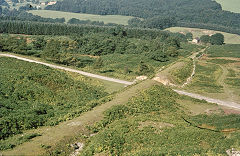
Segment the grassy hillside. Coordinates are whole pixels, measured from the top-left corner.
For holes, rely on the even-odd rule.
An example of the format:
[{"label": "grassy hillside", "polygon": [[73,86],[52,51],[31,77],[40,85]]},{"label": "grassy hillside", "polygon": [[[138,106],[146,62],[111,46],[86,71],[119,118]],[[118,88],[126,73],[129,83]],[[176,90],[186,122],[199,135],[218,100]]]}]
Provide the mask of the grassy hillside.
[{"label": "grassy hillside", "polygon": [[77,80],[70,75],[38,64],[25,62],[10,58],[0,57],[0,95],[1,107],[0,111],[1,123],[1,134],[0,132],[1,145],[0,150],[4,149],[14,147],[14,144],[5,144],[3,140],[23,132],[24,130],[38,128],[36,127],[48,125],[50,126],[58,124],[59,122],[71,119],[99,104],[99,99],[107,95],[97,83],[94,84],[86,78],[82,77]]},{"label": "grassy hillside", "polygon": [[31,10],[27,12],[34,14],[32,15],[36,15],[47,18],[65,18],[66,22],[72,18],[75,18],[81,20],[99,21],[101,22],[101,21],[105,23],[105,24],[112,23],[124,25],[128,25],[128,20],[134,18],[130,16],[114,15],[104,15],[106,16],[100,15],[89,14],[77,13],[63,12],[59,11],[45,10]]},{"label": "grassy hillside", "polygon": [[[191,115],[187,113],[186,108],[178,102],[181,99],[187,99],[193,103],[198,103],[198,105],[205,105],[204,101],[195,100],[180,96],[171,90],[161,86],[153,86],[151,88],[141,92],[141,94],[131,99],[127,104],[123,105],[115,106],[105,112],[105,116],[103,120],[91,128],[96,135],[81,140],[85,145],[80,155],[189,155],[202,154],[217,155],[219,154],[224,155],[229,148],[240,148],[239,139],[239,134],[237,131],[240,127],[238,121],[240,117],[239,115],[233,115],[227,116],[221,113],[200,115],[191,116]],[[224,133],[223,131],[231,130],[231,133]]]},{"label": "grassy hillside", "polygon": [[212,46],[207,50],[207,54],[209,54],[211,58],[212,57],[231,57],[240,58],[240,45],[224,45],[220,46]]},{"label": "grassy hillside", "polygon": [[216,0],[216,2],[220,3],[223,9],[223,10],[232,11],[230,12],[240,13],[240,1],[238,0]]},{"label": "grassy hillside", "polygon": [[230,45],[212,46],[205,51],[206,55],[205,55],[197,62],[196,69],[196,73],[193,78],[192,82],[185,88],[190,91],[207,96],[224,100],[233,101],[239,104],[240,96],[239,92],[240,88],[239,84],[240,74],[240,55],[239,48],[240,50],[240,45],[232,45],[228,44]]},{"label": "grassy hillside", "polygon": [[240,44],[240,35],[233,34],[222,32],[210,30],[204,29],[193,28],[177,27],[173,27],[165,29],[168,30],[171,32],[182,32],[186,34],[187,32],[191,32],[193,35],[193,37],[201,37],[203,35],[209,35],[217,33],[222,33],[224,35],[225,39],[225,43],[228,44]]}]

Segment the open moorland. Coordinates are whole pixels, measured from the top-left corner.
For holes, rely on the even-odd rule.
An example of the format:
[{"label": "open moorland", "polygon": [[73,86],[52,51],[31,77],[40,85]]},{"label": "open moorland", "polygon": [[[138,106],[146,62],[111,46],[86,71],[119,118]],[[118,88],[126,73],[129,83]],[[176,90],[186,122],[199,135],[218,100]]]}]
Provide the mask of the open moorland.
[{"label": "open moorland", "polygon": [[240,44],[240,36],[236,34],[233,34],[222,32],[212,30],[202,29],[194,28],[178,27],[173,27],[165,29],[172,32],[180,32],[185,34],[189,32],[193,34],[193,38],[199,37],[199,38],[203,35],[211,35],[217,33],[222,33],[224,35],[225,39],[225,43],[228,44]]}]

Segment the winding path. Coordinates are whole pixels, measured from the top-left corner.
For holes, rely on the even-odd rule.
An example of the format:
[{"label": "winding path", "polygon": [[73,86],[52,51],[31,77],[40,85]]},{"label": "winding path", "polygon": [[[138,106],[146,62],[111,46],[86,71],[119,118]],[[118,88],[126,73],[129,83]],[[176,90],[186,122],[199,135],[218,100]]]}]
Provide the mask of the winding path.
[{"label": "winding path", "polygon": [[117,79],[103,76],[99,75],[86,72],[65,67],[60,66],[47,63],[46,63],[39,61],[29,59],[17,56],[10,54],[1,54],[0,52],[0,56],[15,58],[21,60],[25,61],[30,62],[41,64],[52,68],[59,69],[67,71],[76,73],[86,76],[95,78],[104,80],[118,83],[127,85],[131,85],[135,83],[133,82],[131,82]]}]

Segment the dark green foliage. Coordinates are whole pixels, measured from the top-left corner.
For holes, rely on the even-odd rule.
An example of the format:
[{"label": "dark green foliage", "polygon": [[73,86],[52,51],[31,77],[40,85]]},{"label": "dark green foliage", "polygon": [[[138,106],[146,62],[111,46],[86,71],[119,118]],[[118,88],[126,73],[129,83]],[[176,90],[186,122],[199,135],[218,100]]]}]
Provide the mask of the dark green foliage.
[{"label": "dark green foliage", "polygon": [[190,41],[192,41],[193,37],[193,34],[189,32],[186,34],[186,38]]},{"label": "dark green foliage", "polygon": [[124,69],[123,73],[125,74],[129,74],[131,71],[127,68],[129,67],[124,67]]},{"label": "dark green foliage", "polygon": [[45,42],[44,37],[40,36],[38,37],[32,42],[33,44],[33,48],[35,48],[37,50],[43,50],[46,45],[46,40]]},{"label": "dark green foliage", "polygon": [[54,40],[50,40],[46,45],[46,46],[43,51],[43,57],[47,59],[50,59],[48,58],[54,59],[54,58],[58,59],[58,54],[60,51],[60,44],[59,42]]},{"label": "dark green foliage", "polygon": [[141,61],[139,65],[139,67],[137,73],[139,75],[144,75],[150,73],[152,71],[151,68],[142,61]]},{"label": "dark green foliage", "polygon": [[204,35],[200,37],[200,41],[203,43],[210,43],[210,38],[212,38],[208,35]]},{"label": "dark green foliage", "polygon": [[97,69],[101,68],[103,65],[103,60],[101,58],[101,57],[97,59],[94,64],[94,68]]},{"label": "dark green foliage", "polygon": [[220,45],[224,44],[224,35],[220,33],[217,33],[213,35],[212,36],[204,35],[200,37],[200,40],[201,42],[206,44],[207,43],[211,43],[213,45]]},{"label": "dark green foliage", "polygon": [[107,94],[99,89],[102,89],[98,86],[90,85],[87,80],[77,81],[66,74],[38,64],[21,61],[9,58],[1,57],[0,60],[0,112],[0,122],[1,128],[0,139],[4,139],[10,136],[21,133],[24,130],[35,128],[46,125],[55,125],[62,121],[70,119],[80,114],[81,113],[94,107],[100,102],[98,100]]},{"label": "dark green foliage", "polygon": [[149,57],[152,59],[156,61],[164,62],[169,61],[169,59],[167,55],[163,52],[159,50],[158,51],[152,52],[149,53]]},{"label": "dark green foliage", "polygon": [[79,24],[90,25],[105,26],[118,26],[118,24],[110,23],[105,24],[104,22],[96,21],[85,20],[81,20],[74,18],[72,18],[66,23],[71,24]]},{"label": "dark green foliage", "polygon": [[238,78],[227,78],[225,81],[225,83],[232,86],[233,87],[240,87],[240,79]]},{"label": "dark green foliage", "polygon": [[162,29],[162,28],[171,26],[176,25],[178,26],[206,28],[210,29],[214,29],[231,32],[240,33],[239,28],[240,23],[239,18],[240,18],[240,14],[230,12],[226,11],[223,11],[221,5],[214,1],[208,0],[180,0],[147,0],[124,0],[120,1],[116,0],[87,0],[89,1],[81,0],[64,0],[56,3],[55,5],[47,6],[46,9],[53,10],[57,10],[71,12],[77,12],[94,14],[107,15],[124,15],[138,17],[143,18],[143,21],[136,19],[130,21],[129,24],[133,26],[143,27],[158,28]]},{"label": "dark green foliage", "polygon": [[18,38],[14,37],[9,37],[11,36],[4,38],[0,37],[0,43],[2,52],[3,51],[13,51],[20,54],[27,54],[27,50],[28,50],[31,48],[27,46],[26,39],[25,39],[21,37]]},{"label": "dark green foliage", "polygon": [[210,43],[213,45],[220,45],[224,44],[224,35],[220,33],[217,33],[213,35],[210,37]]}]

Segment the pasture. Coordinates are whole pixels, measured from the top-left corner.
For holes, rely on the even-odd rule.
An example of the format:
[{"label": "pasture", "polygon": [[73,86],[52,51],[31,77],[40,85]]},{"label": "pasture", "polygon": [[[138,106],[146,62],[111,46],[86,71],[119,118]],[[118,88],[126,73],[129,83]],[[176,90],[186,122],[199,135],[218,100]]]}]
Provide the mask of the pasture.
[{"label": "pasture", "polygon": [[32,15],[37,15],[46,18],[65,18],[66,22],[68,22],[71,18],[75,18],[80,20],[84,20],[97,21],[104,22],[104,24],[112,23],[124,25],[128,25],[128,20],[134,17],[129,16],[113,15],[104,15],[106,16],[101,15],[87,14],[79,13],[63,12],[59,11],[45,10],[31,10],[27,12],[34,14]]},{"label": "pasture", "polygon": [[221,4],[223,10],[229,11],[237,13],[240,13],[240,1],[238,0],[216,0],[217,3]]},{"label": "pasture", "polygon": [[172,32],[178,32],[186,34],[186,33],[191,32],[193,34],[193,38],[197,37],[201,37],[203,35],[209,35],[217,33],[222,33],[224,35],[225,39],[225,43],[228,44],[240,44],[240,36],[236,34],[232,34],[218,31],[203,29],[195,28],[178,27],[172,27],[170,28],[164,29],[169,31]]}]

